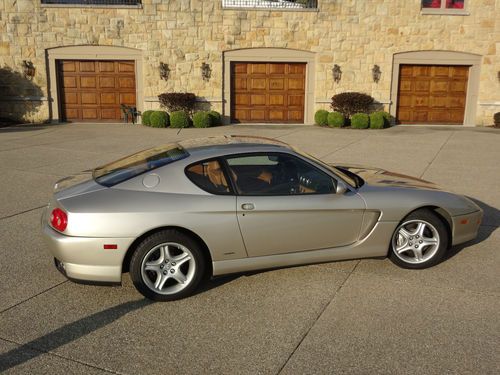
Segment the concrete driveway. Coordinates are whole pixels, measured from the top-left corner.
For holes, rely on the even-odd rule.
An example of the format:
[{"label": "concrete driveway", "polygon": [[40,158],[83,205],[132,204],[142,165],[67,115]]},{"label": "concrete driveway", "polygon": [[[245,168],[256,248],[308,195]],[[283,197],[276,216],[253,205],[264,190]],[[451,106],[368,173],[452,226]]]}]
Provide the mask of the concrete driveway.
[{"label": "concrete driveway", "polygon": [[[434,127],[397,127],[381,131],[329,129],[305,126],[232,126],[209,129],[155,129],[130,125],[74,124],[42,127],[0,128],[0,372],[22,374],[27,373],[212,374],[238,374],[427,373],[500,374],[500,214],[500,134],[499,130]],[[211,282],[192,298],[170,303],[149,303],[135,291],[127,274],[122,287],[81,286],[65,280],[53,267],[52,259],[43,245],[39,227],[41,210],[49,198],[54,182],[64,176],[160,143],[221,133],[228,134],[248,134],[272,137],[294,144],[324,160],[373,165],[431,180],[452,191],[470,196],[484,208],[486,216],[478,239],[451,251],[447,260],[432,269],[417,271],[399,269],[387,260],[357,260],[224,277]]]}]

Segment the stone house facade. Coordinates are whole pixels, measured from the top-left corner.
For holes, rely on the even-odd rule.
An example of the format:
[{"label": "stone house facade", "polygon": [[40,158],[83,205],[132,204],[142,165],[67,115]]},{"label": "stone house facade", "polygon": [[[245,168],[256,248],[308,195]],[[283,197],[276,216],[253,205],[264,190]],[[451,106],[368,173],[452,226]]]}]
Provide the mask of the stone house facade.
[{"label": "stone house facade", "polygon": [[166,92],[192,92],[197,95],[200,107],[214,109],[223,113],[226,122],[272,122],[313,123],[314,112],[322,107],[328,110],[332,95],[347,91],[357,91],[369,94],[402,123],[447,123],[471,126],[491,124],[493,115],[500,108],[500,0],[294,0],[1,0],[0,5],[0,117],[21,117],[29,121],[120,121],[120,104],[135,105],[140,111],[159,108],[158,94]]}]

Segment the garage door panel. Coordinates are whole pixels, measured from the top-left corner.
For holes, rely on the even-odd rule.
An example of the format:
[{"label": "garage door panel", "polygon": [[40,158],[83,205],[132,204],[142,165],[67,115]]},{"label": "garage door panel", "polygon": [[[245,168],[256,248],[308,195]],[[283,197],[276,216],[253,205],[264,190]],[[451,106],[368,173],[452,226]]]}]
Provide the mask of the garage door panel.
[{"label": "garage door panel", "polygon": [[135,66],[133,61],[91,60],[63,60],[57,62],[58,66],[59,86],[62,118],[69,120],[92,121],[121,121],[121,113],[120,104],[136,105],[135,82]]},{"label": "garage door panel", "polygon": [[448,124],[452,123],[459,124],[463,123],[464,116],[468,75],[469,67],[463,66],[429,65],[401,65],[400,69],[397,114],[398,121],[402,123],[437,123]]},{"label": "garage door panel", "polygon": [[305,91],[305,75],[306,63],[238,63],[231,64],[232,89],[231,110],[231,118],[237,122],[303,122]]}]

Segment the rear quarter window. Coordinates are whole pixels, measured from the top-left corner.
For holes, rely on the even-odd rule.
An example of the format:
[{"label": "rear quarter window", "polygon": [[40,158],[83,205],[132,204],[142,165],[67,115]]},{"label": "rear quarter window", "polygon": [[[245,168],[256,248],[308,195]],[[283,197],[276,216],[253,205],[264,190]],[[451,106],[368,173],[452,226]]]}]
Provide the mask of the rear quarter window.
[{"label": "rear quarter window", "polygon": [[145,150],[118,160],[97,168],[93,172],[93,177],[96,182],[107,187],[111,187],[142,174],[153,170],[174,162],[188,157],[189,153],[180,146],[176,144],[172,144]]}]

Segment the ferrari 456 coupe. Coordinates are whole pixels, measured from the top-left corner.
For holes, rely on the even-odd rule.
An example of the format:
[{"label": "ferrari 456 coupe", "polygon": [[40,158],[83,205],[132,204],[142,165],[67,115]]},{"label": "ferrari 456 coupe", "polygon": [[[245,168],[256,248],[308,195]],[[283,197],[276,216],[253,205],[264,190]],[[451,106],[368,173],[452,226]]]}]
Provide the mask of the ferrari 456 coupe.
[{"label": "ferrari 456 coupe", "polygon": [[78,175],[57,182],[53,196],[42,217],[42,230],[58,270],[71,280],[95,283],[120,283],[124,272],[128,271],[137,290],[148,298],[161,301],[183,298],[193,293],[202,280],[219,275],[256,270],[349,259],[388,257],[398,266],[417,270],[439,263],[449,247],[475,238],[482,219],[482,209],[466,197],[441,190],[432,183],[379,169],[344,165],[330,165],[280,141],[265,138],[238,136],[221,136],[178,142],[146,150]]}]

